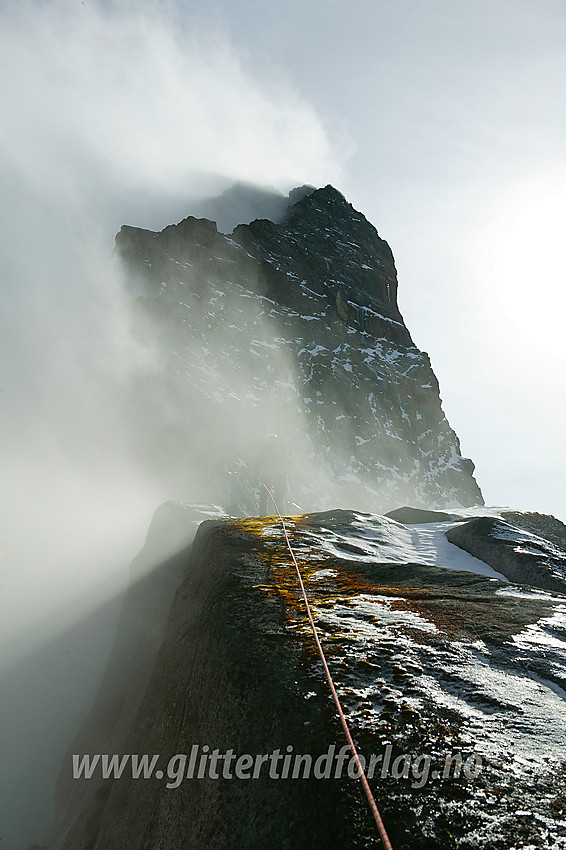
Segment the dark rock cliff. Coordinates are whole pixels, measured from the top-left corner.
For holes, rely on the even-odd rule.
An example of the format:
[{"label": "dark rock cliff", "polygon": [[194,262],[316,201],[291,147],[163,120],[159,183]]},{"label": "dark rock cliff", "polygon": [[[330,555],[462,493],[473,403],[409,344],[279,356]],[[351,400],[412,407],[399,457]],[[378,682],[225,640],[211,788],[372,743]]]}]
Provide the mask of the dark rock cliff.
[{"label": "dark rock cliff", "polygon": [[[222,502],[221,466],[238,458],[249,466],[263,436],[276,431],[286,442],[293,499],[304,508],[330,507],[339,503],[381,512],[405,503],[426,507],[482,504],[481,493],[473,477],[473,463],[462,457],[458,439],[442,411],[438,384],[427,355],[414,345],[397,306],[397,277],[391,249],[374,228],[335,188],[329,186],[311,192],[288,206],[278,224],[266,219],[237,226],[230,236],[222,235],[213,221],[190,217],[157,233],[125,226],[116,237],[116,249],[132,293],[137,293],[132,318],[137,335],[155,355],[151,371],[139,376],[128,401],[136,425],[132,442],[141,462],[161,474],[178,499],[202,500],[202,482],[216,482],[212,500]],[[198,478],[201,485],[188,493],[186,482]],[[188,446],[199,446],[197,460]],[[209,467],[198,463],[208,457]]]}]

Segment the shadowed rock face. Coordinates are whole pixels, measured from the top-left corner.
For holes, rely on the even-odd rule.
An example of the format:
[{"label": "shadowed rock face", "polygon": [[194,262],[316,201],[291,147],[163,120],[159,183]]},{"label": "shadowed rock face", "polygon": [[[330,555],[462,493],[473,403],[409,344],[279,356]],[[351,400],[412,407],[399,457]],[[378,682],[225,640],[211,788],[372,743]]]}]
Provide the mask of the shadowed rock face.
[{"label": "shadowed rock face", "polygon": [[[116,238],[116,251],[133,292],[144,295],[133,303],[133,324],[140,339],[158,354],[159,369],[138,379],[127,402],[135,423],[132,444],[141,464],[165,477],[169,490],[184,499],[202,498],[202,493],[188,494],[182,488],[195,477],[195,459],[186,446],[199,445],[199,458],[219,458],[219,445],[232,463],[236,457],[249,463],[261,437],[274,431],[286,439],[293,498],[304,509],[345,503],[373,511],[384,511],[404,503],[430,507],[484,503],[473,475],[473,463],[462,457],[459,443],[442,410],[438,384],[427,355],[414,345],[397,306],[397,278],[392,252],[373,226],[335,189],[328,185],[289,205],[280,223],[264,219],[236,227],[230,237],[218,232],[215,222],[190,217],[157,233],[124,226]],[[203,478],[214,478],[215,470],[206,469]]]},{"label": "shadowed rock face", "polygon": [[[153,516],[143,549],[133,561],[130,568],[131,582],[124,601],[114,645],[100,689],[88,718],[69,749],[67,760],[71,759],[73,753],[85,751],[105,753],[123,751],[124,743],[130,732],[149,682],[158,651],[162,642],[171,602],[183,578],[192,541],[201,522],[215,515],[215,509],[167,502],[159,507]],[[106,785],[89,782],[75,782],[69,772],[60,776],[55,796],[59,821],[66,824],[78,810],[85,814],[86,822],[74,827],[68,845],[79,848],[104,807]]]},{"label": "shadowed rock face", "polygon": [[405,506],[386,513],[386,516],[406,525],[429,523],[435,522],[452,521],[456,519],[454,515],[439,511],[431,511],[409,507]]},{"label": "shadowed rock face", "polygon": [[[526,846],[558,846],[566,840],[564,787],[566,752],[564,697],[566,682],[566,597],[519,588],[488,577],[398,560],[410,543],[411,531],[392,520],[344,510],[287,519],[321,639],[355,739],[365,757],[382,757],[371,783],[395,850],[439,848],[508,848],[521,839]],[[121,753],[159,754],[162,770],[173,755],[199,747],[198,756],[213,752],[257,755],[275,752],[321,756],[334,744],[339,751],[343,739],[309,629],[280,526],[268,518],[203,523],[199,530],[165,627],[163,641],[145,691],[118,747]],[[63,805],[70,767],[66,762],[62,773],[59,829],[51,850],[122,850],[129,847],[168,848],[363,848],[375,845],[376,833],[358,784],[347,777],[322,779],[269,778],[265,763],[257,779],[213,778],[205,761],[202,779],[187,779],[167,790],[167,778],[102,780],[76,781],[75,805]],[[105,733],[111,741],[112,724],[94,709],[89,731],[75,744],[73,752],[99,752]],[[466,769],[459,777],[442,775],[449,757],[459,754]],[[390,764],[382,779],[379,775],[384,760]],[[115,677],[116,697],[120,696],[119,677]]]},{"label": "shadowed rock face", "polygon": [[[489,517],[480,517],[450,528],[446,533],[448,540],[488,564],[514,582],[521,583],[555,592],[566,593],[566,550],[562,549],[549,540],[501,520]],[[553,523],[563,524],[551,517],[546,517],[546,526]]]},{"label": "shadowed rock face", "polygon": [[330,185],[311,194],[289,208],[281,224],[277,225],[267,220],[259,220],[235,228],[233,239],[261,263],[269,293],[279,302],[298,307],[305,303],[296,284],[305,279],[310,282],[313,292],[335,304],[339,315],[354,326],[373,331],[376,336],[385,336],[404,345],[413,343],[397,307],[397,279],[393,256],[388,244],[379,237],[374,227]]}]

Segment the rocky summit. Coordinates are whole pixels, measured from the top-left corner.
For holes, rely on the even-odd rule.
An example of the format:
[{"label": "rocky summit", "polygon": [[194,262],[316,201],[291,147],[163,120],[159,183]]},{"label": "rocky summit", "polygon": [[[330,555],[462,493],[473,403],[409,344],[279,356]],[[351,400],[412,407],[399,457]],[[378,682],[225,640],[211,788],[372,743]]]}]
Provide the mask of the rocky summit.
[{"label": "rocky summit", "polygon": [[227,478],[237,467],[244,478],[253,469],[259,444],[272,432],[279,435],[285,454],[291,499],[304,510],[342,505],[380,512],[406,504],[423,507],[466,506],[483,503],[470,460],[462,457],[459,441],[442,411],[439,387],[427,354],[415,346],[397,305],[397,277],[392,251],[373,226],[334,187],[297,189],[278,209],[277,221],[262,219],[239,225],[228,236],[218,231],[215,221],[190,217],[157,233],[124,225],[116,238],[116,251],[133,299],[132,325],[139,341],[153,354],[151,369],[138,375],[126,403],[134,422],[132,443],[140,463],[164,478],[170,494],[183,500],[202,501],[204,488],[210,501],[226,505]]}]

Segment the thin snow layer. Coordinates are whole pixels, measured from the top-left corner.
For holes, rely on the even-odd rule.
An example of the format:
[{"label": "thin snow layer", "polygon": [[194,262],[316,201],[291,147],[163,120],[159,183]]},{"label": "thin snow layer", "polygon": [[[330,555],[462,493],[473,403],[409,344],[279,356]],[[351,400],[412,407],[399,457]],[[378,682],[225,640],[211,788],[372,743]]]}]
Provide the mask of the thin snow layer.
[{"label": "thin snow layer", "polygon": [[456,524],[443,522],[424,524],[412,528],[413,546],[417,554],[416,560],[421,563],[458,570],[467,571],[484,575],[506,582],[506,577],[498,572],[481,560],[471,555],[448,541],[445,534],[446,530]]},{"label": "thin snow layer", "polygon": [[[560,815],[566,755],[566,598],[536,589],[526,589],[498,579],[497,573],[448,542],[443,533],[453,522],[433,523],[408,527],[389,518],[357,512],[334,511],[287,520],[314,618],[344,710],[362,754],[378,753],[389,744],[398,753],[429,757],[437,772],[455,752],[481,766],[477,779],[457,789],[452,779],[443,785],[433,771],[431,780],[412,800],[417,818],[426,806],[433,820],[441,814],[458,824],[469,818],[474,830],[474,842],[449,846],[506,847],[520,825],[517,820],[523,808],[536,813],[530,847],[566,848],[566,824]],[[415,585],[390,579],[395,570],[360,568],[362,564],[386,565],[400,563],[476,572],[487,579],[446,578],[445,589],[436,569],[433,590],[428,585],[426,567],[406,573],[415,576]],[[290,615],[292,626],[312,638],[301,604]],[[277,545],[283,543],[281,527],[274,523],[262,532]],[[323,667],[313,662],[312,675],[323,681]],[[408,792],[403,787],[398,800],[405,806]],[[388,776],[388,794],[396,793]],[[490,843],[495,830],[499,843]]]},{"label": "thin snow layer", "polygon": [[[462,717],[475,740],[476,750],[492,758],[499,752],[501,759],[508,751],[510,735],[513,741],[513,760],[508,769],[523,772],[525,764],[566,758],[566,606],[561,599],[539,590],[529,590],[509,584],[505,578],[483,562],[467,554],[446,539],[445,530],[455,524],[448,522],[427,523],[409,528],[389,518],[372,514],[352,513],[350,521],[337,524],[329,514],[328,525],[307,528],[301,533],[300,558],[304,563],[324,555],[342,562],[385,563],[411,563],[476,573],[502,583],[494,594],[524,599],[526,603],[534,599],[547,600],[555,605],[553,615],[539,620],[513,636],[505,649],[486,645],[481,638],[471,643],[457,640],[446,644],[414,640],[414,630],[431,633],[438,632],[435,624],[416,610],[400,610],[390,595],[359,593],[320,608],[314,602],[315,620],[323,620],[325,629],[333,634],[339,631],[347,637],[342,649],[353,668],[360,658],[371,660],[378,648],[394,647],[396,662],[404,669],[421,671],[409,691],[396,693],[396,698],[412,709],[422,710],[426,702],[453,712]],[[322,568],[309,575],[309,583],[331,581],[337,571]],[[362,700],[367,700],[370,692],[349,681],[349,688]],[[376,714],[366,712],[365,719],[371,724],[383,709],[379,698],[375,705]],[[276,525],[264,531],[272,537],[282,535]]]},{"label": "thin snow layer", "polygon": [[[480,639],[471,644],[456,640],[446,644],[415,640],[414,630],[431,633],[438,632],[435,624],[416,612],[399,610],[392,598],[361,594],[331,608],[314,609],[315,620],[322,620],[330,633],[340,630],[347,638],[341,645],[346,669],[355,670],[359,658],[367,659],[370,663],[383,664],[384,654],[394,649],[393,660],[407,681],[396,693],[391,693],[389,682],[386,688],[388,698],[394,696],[398,710],[403,706],[421,712],[430,704],[456,714],[469,735],[473,737],[476,751],[491,759],[508,756],[512,740],[513,760],[509,768],[521,774],[527,764],[566,760],[566,713],[564,707],[566,692],[555,680],[566,677],[566,606],[560,606],[553,617],[535,624],[516,636],[503,652],[488,646]],[[374,725],[383,709],[382,694],[374,687],[361,686],[348,676],[348,691],[362,700],[374,702],[374,708],[359,716],[353,712],[359,724]],[[412,627],[412,633],[403,631],[406,626]],[[410,671],[418,671],[418,676],[409,675]]]},{"label": "thin snow layer", "polygon": [[447,540],[444,532],[454,524],[445,522],[423,524],[409,528],[391,519],[382,516],[358,513],[348,532],[339,532],[334,529],[322,528],[320,537],[316,541],[317,547],[326,554],[345,559],[370,563],[418,563],[443,568],[473,572],[506,582],[506,578],[482,561],[470,555]]}]

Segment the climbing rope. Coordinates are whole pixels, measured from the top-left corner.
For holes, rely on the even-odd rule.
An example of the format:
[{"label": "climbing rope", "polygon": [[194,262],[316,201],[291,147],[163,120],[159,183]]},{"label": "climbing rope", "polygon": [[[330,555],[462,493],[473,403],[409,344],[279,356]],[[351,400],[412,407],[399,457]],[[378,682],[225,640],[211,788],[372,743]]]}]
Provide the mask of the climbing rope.
[{"label": "climbing rope", "polygon": [[325,673],[347,742],[350,748],[357,767],[359,777],[379,832],[382,843],[385,850],[392,850],[392,846],[386,831],[378,808],[356,748],[331,675],[312,614],[298,563],[290,542],[285,523],[273,496],[270,490],[263,484],[273,503],[278,517],[282,526],[286,542],[294,564],[305,604],[308,617]]}]

